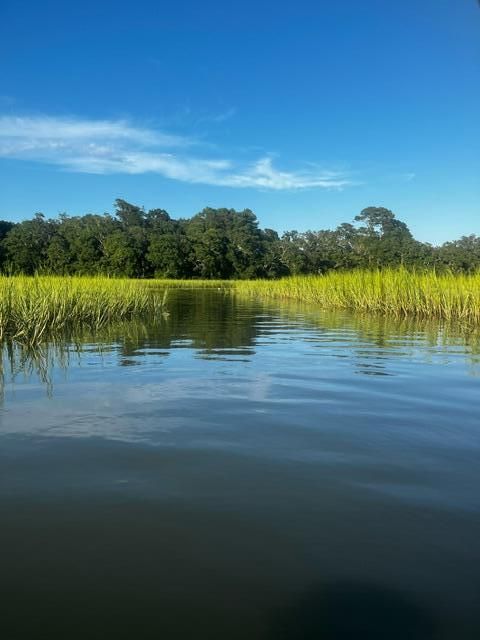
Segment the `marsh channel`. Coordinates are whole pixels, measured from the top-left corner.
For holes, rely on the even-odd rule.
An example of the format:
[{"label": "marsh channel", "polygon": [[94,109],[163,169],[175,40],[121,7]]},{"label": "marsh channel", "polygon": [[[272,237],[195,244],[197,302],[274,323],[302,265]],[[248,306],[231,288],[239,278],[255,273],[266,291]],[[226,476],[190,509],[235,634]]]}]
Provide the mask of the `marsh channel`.
[{"label": "marsh channel", "polygon": [[15,345],[4,345],[0,423],[0,637],[5,640],[131,638],[252,640],[259,639],[476,639],[480,637],[480,347],[474,333],[430,322],[326,312],[313,307],[249,300],[218,290],[171,290],[167,314],[112,326],[99,335],[41,345],[34,350]]}]

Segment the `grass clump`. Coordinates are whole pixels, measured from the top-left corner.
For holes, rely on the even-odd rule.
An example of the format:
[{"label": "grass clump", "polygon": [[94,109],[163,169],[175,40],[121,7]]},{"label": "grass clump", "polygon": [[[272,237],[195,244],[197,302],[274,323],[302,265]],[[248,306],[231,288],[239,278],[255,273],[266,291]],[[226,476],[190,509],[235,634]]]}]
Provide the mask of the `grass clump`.
[{"label": "grass clump", "polygon": [[480,275],[438,274],[432,271],[420,273],[413,272],[402,269],[372,271],[330,272],[324,275],[312,276],[294,276],[275,281],[267,280],[239,281],[235,282],[235,290],[239,293],[266,299],[287,299],[317,304],[326,309],[339,309],[386,314],[465,321],[477,324],[480,320]]},{"label": "grass clump", "polygon": [[29,345],[36,344],[54,335],[71,333],[80,327],[95,331],[114,321],[125,320],[141,314],[160,310],[162,306],[162,292],[157,293],[144,285],[142,281],[101,277],[16,276],[12,277],[0,276],[0,341],[9,339]]}]

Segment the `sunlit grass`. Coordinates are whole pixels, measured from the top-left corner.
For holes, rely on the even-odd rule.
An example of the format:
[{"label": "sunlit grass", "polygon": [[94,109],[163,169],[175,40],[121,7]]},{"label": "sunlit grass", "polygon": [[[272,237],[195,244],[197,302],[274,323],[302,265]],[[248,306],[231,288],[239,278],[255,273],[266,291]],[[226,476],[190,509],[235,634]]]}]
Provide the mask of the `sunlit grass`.
[{"label": "sunlit grass", "polygon": [[182,289],[215,288],[264,299],[285,299],[314,304],[323,309],[338,309],[385,314],[407,317],[419,317],[480,324],[480,275],[437,274],[433,272],[417,273],[401,269],[380,271],[331,272],[320,276],[299,276],[276,280],[232,281],[210,280],[132,280],[101,277],[19,276],[0,276],[0,340],[11,339],[24,344],[36,344],[57,335],[72,333],[79,329],[97,330],[111,323],[149,314],[164,312],[168,302],[168,289]]},{"label": "sunlit grass", "polygon": [[67,277],[45,276],[28,277],[20,276],[10,277],[0,275],[0,340],[11,339],[27,344],[35,344],[54,335],[71,332],[80,326],[92,330],[96,330],[112,322],[131,318],[143,314],[160,310],[163,302],[162,295],[156,295],[154,291],[138,281],[123,279],[111,279],[103,277]]},{"label": "sunlit grass", "polygon": [[235,287],[236,292],[266,299],[287,299],[316,304],[325,309],[341,309],[401,316],[413,316],[451,320],[460,320],[476,323],[480,322],[480,274],[470,275],[444,274],[439,275],[434,272],[416,273],[401,269],[373,271],[332,272],[318,276],[296,276],[274,281],[269,280],[237,281]]}]

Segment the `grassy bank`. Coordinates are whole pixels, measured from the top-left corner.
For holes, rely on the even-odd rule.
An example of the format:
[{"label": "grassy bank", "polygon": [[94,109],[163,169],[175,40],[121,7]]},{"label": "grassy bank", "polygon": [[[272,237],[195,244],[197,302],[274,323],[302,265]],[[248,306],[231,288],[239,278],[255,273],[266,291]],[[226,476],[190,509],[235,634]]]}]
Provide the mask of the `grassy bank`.
[{"label": "grassy bank", "polygon": [[127,319],[160,309],[162,305],[162,297],[161,292],[156,293],[139,281],[98,277],[60,277],[50,276],[28,277],[18,276],[12,277],[0,276],[0,341],[9,338],[27,344],[33,344],[54,335],[68,333],[80,327],[95,331],[111,322]]},{"label": "grassy bank", "polygon": [[448,274],[438,275],[433,272],[416,273],[400,270],[333,272],[319,276],[297,276],[274,281],[265,280],[247,281],[236,281],[235,290],[240,294],[253,296],[264,299],[287,299],[316,304],[325,309],[340,309],[418,317],[468,321],[474,323],[480,323],[480,275],[460,275]]},{"label": "grassy bank", "polygon": [[232,280],[223,280],[191,279],[147,279],[143,280],[137,280],[138,283],[150,288],[159,289],[219,289],[230,290],[234,288],[236,281]]},{"label": "grassy bank", "polygon": [[341,309],[409,317],[418,317],[480,324],[480,275],[462,275],[426,273],[412,273],[405,270],[387,270],[382,272],[358,271],[344,273],[333,272],[320,276],[298,276],[279,280],[229,281],[194,280],[133,280],[98,277],[17,276],[13,277],[0,276],[0,340],[11,339],[27,344],[35,344],[56,335],[72,333],[80,329],[96,331],[110,323],[129,319],[162,310],[164,291],[174,288],[219,288],[233,291],[243,296],[252,296],[261,299],[282,299],[314,304],[324,309]]}]

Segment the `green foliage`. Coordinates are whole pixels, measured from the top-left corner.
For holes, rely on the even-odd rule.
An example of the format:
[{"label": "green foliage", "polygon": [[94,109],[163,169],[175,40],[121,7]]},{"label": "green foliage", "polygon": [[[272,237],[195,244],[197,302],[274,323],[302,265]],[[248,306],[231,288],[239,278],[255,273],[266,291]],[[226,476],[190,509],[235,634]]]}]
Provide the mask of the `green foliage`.
[{"label": "green foliage", "polygon": [[156,234],[151,237],[148,250],[146,257],[150,265],[154,272],[156,278],[179,278],[188,277],[192,271],[190,260],[191,246],[189,241],[185,234],[172,231],[164,233]]},{"label": "green foliage", "polygon": [[193,267],[193,274],[202,278],[242,278],[260,275],[263,249],[262,234],[258,228],[256,217],[248,208],[240,213],[232,209],[216,209],[206,208],[200,213],[193,217],[186,225],[186,231],[192,247],[191,259]]},{"label": "green foliage", "polygon": [[438,272],[473,273],[480,269],[480,236],[470,235],[438,247],[416,241],[405,223],[397,219],[392,211],[382,207],[369,207],[361,211],[352,222],[341,223],[336,229],[310,230],[305,232],[287,231],[281,237],[271,229],[260,230],[255,214],[249,209],[242,210],[205,208],[190,219],[173,220],[163,208],[147,210],[118,198],[113,215],[90,214],[72,217],[63,214],[54,220],[48,220],[41,214],[17,224],[0,221],[0,267],[4,273],[26,274],[91,275],[103,274],[118,277],[145,278],[228,279],[277,278],[290,275],[315,274],[356,269],[382,269],[402,266],[408,269],[434,269]]},{"label": "green foliage", "polygon": [[2,243],[5,255],[5,262],[10,266],[13,271],[31,274],[38,270],[44,268],[47,262],[47,254],[49,245],[54,235],[56,223],[52,221],[47,221],[42,213],[37,213],[32,220],[24,221],[14,226],[6,235]]}]

